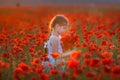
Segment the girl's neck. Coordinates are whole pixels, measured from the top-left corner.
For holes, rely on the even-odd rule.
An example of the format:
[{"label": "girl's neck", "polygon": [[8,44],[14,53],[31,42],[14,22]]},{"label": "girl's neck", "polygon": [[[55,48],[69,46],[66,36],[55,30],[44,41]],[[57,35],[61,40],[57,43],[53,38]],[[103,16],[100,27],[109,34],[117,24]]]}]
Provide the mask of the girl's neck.
[{"label": "girl's neck", "polygon": [[58,37],[59,36],[58,32],[53,32],[52,35],[54,35]]}]

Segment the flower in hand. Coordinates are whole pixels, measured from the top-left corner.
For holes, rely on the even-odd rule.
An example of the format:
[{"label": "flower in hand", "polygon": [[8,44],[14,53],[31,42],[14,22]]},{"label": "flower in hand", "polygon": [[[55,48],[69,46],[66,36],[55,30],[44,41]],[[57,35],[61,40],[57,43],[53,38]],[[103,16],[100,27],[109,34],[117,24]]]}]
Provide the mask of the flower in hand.
[{"label": "flower in hand", "polygon": [[61,56],[58,52],[54,52],[50,54],[52,55],[51,56],[55,58],[57,58]]}]

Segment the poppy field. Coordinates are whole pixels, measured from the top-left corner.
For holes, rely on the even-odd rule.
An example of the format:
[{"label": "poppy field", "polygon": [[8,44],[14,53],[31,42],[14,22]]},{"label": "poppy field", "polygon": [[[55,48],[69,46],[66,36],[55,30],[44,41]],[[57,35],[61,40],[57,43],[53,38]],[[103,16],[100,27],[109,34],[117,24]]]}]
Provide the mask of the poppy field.
[{"label": "poppy field", "polygon": [[[108,6],[102,5],[104,6],[51,6],[29,7],[0,7],[0,80],[119,80],[120,78],[120,6]],[[42,64],[43,61],[46,62],[50,60],[47,58],[47,54],[44,51],[44,43],[47,39],[49,35],[49,30],[48,26],[50,21],[56,14],[63,14],[68,18],[70,23],[69,25],[69,29],[68,33],[63,34],[61,38],[61,42],[63,43],[62,48],[63,46],[63,52],[69,51],[76,48],[76,52],[72,52],[68,58],[67,59],[65,63],[61,63],[56,65],[52,69],[52,65],[48,63],[49,64],[45,65],[50,67],[50,71],[46,73],[46,68]],[[56,53],[54,53],[51,55],[55,58],[59,57],[60,55]],[[64,71],[60,70],[62,65],[65,65],[65,69]]]}]

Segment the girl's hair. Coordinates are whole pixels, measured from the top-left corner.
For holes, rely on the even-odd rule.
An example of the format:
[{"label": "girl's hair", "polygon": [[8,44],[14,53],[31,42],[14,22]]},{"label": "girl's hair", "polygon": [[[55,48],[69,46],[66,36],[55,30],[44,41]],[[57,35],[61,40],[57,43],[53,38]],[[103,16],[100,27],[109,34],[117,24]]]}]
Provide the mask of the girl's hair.
[{"label": "girl's hair", "polygon": [[69,22],[67,18],[68,17],[66,17],[63,15],[58,15],[54,16],[50,22],[49,26],[50,32],[49,37],[48,35],[48,40],[50,36],[52,31],[54,30],[56,24],[59,24],[61,26],[69,24]]}]

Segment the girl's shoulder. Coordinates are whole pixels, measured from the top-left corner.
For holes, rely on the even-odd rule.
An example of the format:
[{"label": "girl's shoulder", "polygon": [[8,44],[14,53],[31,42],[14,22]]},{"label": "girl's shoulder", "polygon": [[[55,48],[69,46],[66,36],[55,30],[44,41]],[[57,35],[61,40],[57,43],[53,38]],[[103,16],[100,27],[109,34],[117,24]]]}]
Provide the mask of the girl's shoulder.
[{"label": "girl's shoulder", "polygon": [[49,42],[52,46],[52,44],[57,45],[59,42],[59,38],[57,36],[53,35],[51,35],[49,39]]},{"label": "girl's shoulder", "polygon": [[53,40],[51,41],[58,40],[60,39],[56,36],[54,35],[51,35],[49,39],[50,41]]},{"label": "girl's shoulder", "polygon": [[44,48],[48,47],[46,46],[49,45],[54,44],[58,44],[59,38],[57,36],[53,35],[52,34],[46,42],[44,42]]}]

